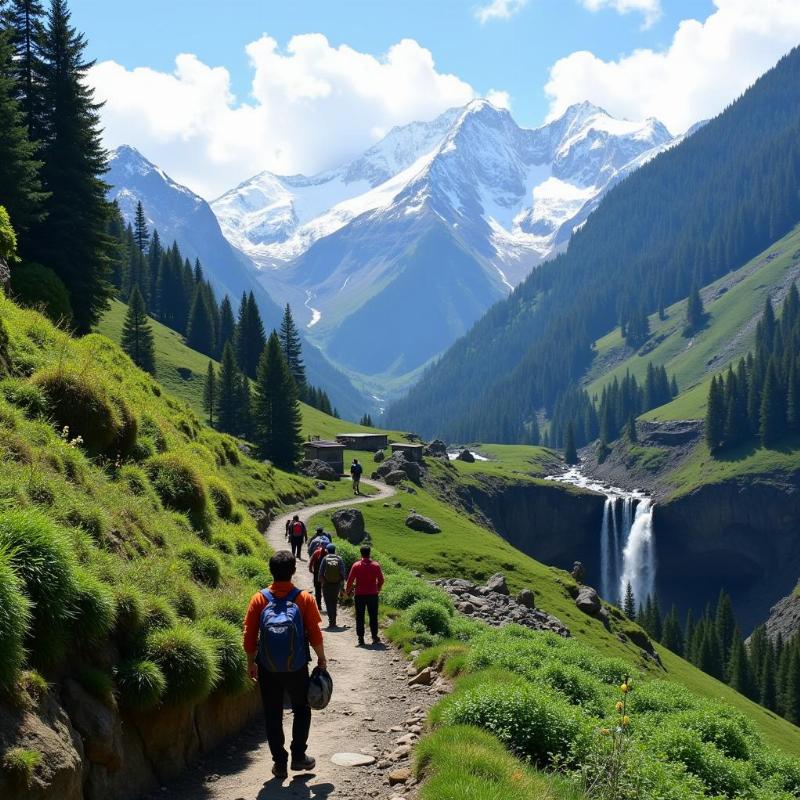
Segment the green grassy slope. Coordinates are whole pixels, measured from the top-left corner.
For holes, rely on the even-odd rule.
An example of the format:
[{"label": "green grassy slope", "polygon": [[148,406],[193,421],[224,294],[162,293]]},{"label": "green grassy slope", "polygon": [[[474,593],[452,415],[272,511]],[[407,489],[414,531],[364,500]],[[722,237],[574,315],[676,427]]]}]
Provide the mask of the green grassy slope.
[{"label": "green grassy slope", "polygon": [[[800,259],[800,225],[789,234],[740,268],[709,285],[702,292],[708,319],[707,326],[690,338],[684,336],[686,301],[679,302],[666,309],[667,318],[661,322],[656,314],[650,318],[651,342],[659,342],[650,352],[640,355],[626,347],[618,328],[596,342],[597,357],[587,388],[590,394],[601,393],[602,387],[617,377],[621,379],[628,370],[639,379],[644,379],[648,362],[665,366],[669,375],[676,375],[682,395],[706,379],[710,370],[718,372],[730,361],[744,355],[753,343],[756,319],[760,316],[767,296],[772,295],[800,272],[796,265]],[[702,407],[697,400],[704,395],[701,391],[678,403],[677,410],[662,418],[690,418],[702,416]]]}]

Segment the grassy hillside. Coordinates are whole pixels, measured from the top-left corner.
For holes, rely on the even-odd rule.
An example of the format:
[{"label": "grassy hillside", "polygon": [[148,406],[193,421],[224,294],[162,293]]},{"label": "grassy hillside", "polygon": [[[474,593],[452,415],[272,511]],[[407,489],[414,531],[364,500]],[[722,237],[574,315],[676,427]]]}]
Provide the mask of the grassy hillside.
[{"label": "grassy hillside", "polygon": [[[188,404],[199,417],[203,417],[202,399],[204,382],[209,359],[186,345],[184,339],[180,334],[156,321],[151,320],[155,343],[156,357],[156,378],[167,390]],[[373,430],[348,421],[338,420],[302,403],[303,421],[303,432],[305,436],[319,436],[324,439],[335,437],[337,433]],[[98,332],[115,342],[120,343],[127,306],[119,301],[113,301],[110,308],[103,317],[98,326]]]}]

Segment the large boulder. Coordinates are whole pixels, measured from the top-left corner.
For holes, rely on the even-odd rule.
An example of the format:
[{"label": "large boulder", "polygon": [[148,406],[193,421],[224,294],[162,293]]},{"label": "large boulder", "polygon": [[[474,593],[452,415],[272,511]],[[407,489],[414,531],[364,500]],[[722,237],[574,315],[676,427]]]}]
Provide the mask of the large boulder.
[{"label": "large boulder", "polygon": [[439,457],[447,458],[447,446],[442,440],[436,439],[425,446],[424,453],[426,456]]},{"label": "large boulder", "polygon": [[407,478],[406,473],[400,470],[393,470],[384,476],[384,479],[387,485],[392,486],[398,485]]},{"label": "large boulder", "polygon": [[582,586],[579,591],[575,601],[576,606],[585,613],[591,616],[596,616],[599,612],[601,608],[601,602],[598,594],[594,588],[587,586]]},{"label": "large boulder", "polygon": [[373,454],[373,459],[375,463],[382,463],[385,459],[385,454],[383,450],[378,450]]},{"label": "large boulder", "polygon": [[418,463],[407,459],[403,453],[397,452],[387,459],[377,468],[376,473],[379,477],[385,480],[388,475],[393,472],[400,471],[404,473],[407,478],[418,485],[421,483],[422,471],[422,466]]},{"label": "large boulder", "polygon": [[459,452],[456,458],[462,462],[471,463],[475,463],[475,457],[469,449],[465,448]]},{"label": "large boulder", "polygon": [[496,573],[487,580],[486,589],[489,591],[508,596],[510,594],[505,577],[502,573]]},{"label": "large boulder", "polygon": [[575,561],[573,566],[570,572],[570,574],[577,583],[581,584],[585,579],[586,575],[586,571],[584,565],[579,561]]},{"label": "large boulder", "polygon": [[415,513],[411,513],[406,519],[405,524],[409,529],[425,533],[433,534],[441,532],[441,529],[437,523],[431,519],[422,515]]},{"label": "large boulder", "polygon": [[331,520],[334,526],[336,533],[339,537],[344,538],[352,544],[359,544],[365,537],[365,524],[363,515],[358,509],[350,508],[346,508],[334,512],[331,516]]},{"label": "large boulder", "polygon": [[113,696],[107,705],[88,693],[75,679],[67,678],[64,682],[61,695],[62,701],[70,717],[72,724],[82,737],[85,755],[90,762],[101,765],[113,771],[122,765],[122,732],[120,719]]},{"label": "large boulder", "polygon": [[336,481],[340,480],[340,476],[336,469],[329,464],[319,459],[304,460],[300,466],[300,473],[309,477],[326,481]]},{"label": "large boulder", "polygon": [[535,595],[533,590],[529,588],[523,588],[518,594],[516,598],[517,603],[529,609],[533,609],[535,606]]}]

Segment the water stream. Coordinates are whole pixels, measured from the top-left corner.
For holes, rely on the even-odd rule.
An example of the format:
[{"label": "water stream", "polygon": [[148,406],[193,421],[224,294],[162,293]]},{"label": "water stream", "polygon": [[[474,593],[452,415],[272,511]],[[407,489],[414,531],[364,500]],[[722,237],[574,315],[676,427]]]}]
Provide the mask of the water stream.
[{"label": "water stream", "polygon": [[630,491],[600,483],[582,474],[578,468],[573,468],[560,475],[548,476],[548,480],[562,482],[603,493],[606,497],[599,534],[600,564],[600,595],[608,600],[621,605],[629,582],[637,603],[645,601],[654,592],[656,573],[655,547],[653,523],[654,503],[645,493],[637,491]]}]

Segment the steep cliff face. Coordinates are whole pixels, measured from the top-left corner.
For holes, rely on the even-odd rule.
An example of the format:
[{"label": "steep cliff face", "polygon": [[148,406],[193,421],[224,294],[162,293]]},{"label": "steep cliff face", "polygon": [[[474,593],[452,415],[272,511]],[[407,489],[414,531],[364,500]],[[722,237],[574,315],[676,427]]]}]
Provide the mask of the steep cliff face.
[{"label": "steep cliff face", "polygon": [[598,493],[580,490],[566,485],[542,481],[514,481],[485,476],[470,485],[458,485],[456,489],[460,502],[468,511],[484,518],[503,538],[523,552],[546,564],[569,569],[575,560],[582,561],[587,570],[587,581],[592,582],[599,574],[599,533],[605,497]]},{"label": "steep cliff face", "polygon": [[740,624],[748,630],[764,619],[777,599],[792,592],[800,572],[800,471],[787,476],[733,481],[707,485],[656,508],[655,517],[656,545],[658,564],[658,591],[663,607],[675,602],[682,608],[701,610],[706,603],[714,600],[723,586],[731,595]]}]

